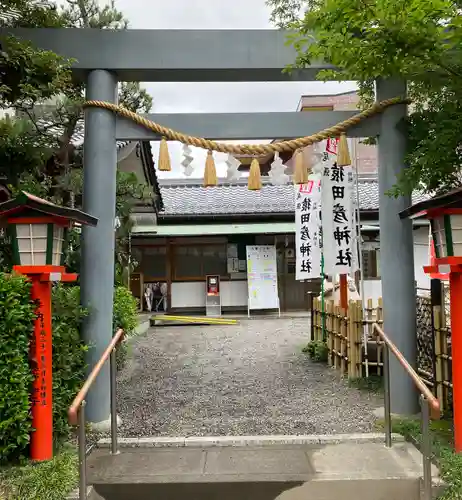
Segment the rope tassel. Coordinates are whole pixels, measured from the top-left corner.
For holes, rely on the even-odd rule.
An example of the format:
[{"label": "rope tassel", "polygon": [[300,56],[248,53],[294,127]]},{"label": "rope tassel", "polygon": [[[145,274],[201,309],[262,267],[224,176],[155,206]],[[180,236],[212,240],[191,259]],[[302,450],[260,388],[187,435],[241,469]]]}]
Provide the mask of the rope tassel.
[{"label": "rope tassel", "polygon": [[345,133],[342,133],[339,140],[337,152],[337,165],[340,167],[347,166],[351,165],[351,160],[349,151],[347,138]]},{"label": "rope tassel", "polygon": [[160,171],[171,171],[171,165],[169,152],[168,147],[168,145],[165,137],[162,137],[160,144],[159,150],[158,169]]},{"label": "rope tassel", "polygon": [[308,169],[306,164],[304,155],[303,151],[300,149],[296,151],[295,156],[294,163],[295,161],[293,179],[294,184],[306,184],[308,181]]},{"label": "rope tassel", "polygon": [[260,165],[257,159],[254,158],[251,163],[248,180],[248,190],[260,190],[262,186],[261,175]]},{"label": "rope tassel", "polygon": [[210,149],[207,154],[204,176],[204,184],[203,182],[204,187],[209,187],[217,185],[217,179],[216,168],[214,160],[212,151]]}]

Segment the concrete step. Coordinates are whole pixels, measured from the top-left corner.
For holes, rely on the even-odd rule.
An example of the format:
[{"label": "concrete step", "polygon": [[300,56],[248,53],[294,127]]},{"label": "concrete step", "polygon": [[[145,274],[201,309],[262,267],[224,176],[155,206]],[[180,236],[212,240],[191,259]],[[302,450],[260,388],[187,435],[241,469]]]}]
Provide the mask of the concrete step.
[{"label": "concrete step", "polygon": [[[120,455],[110,455],[105,439],[88,459],[88,477],[97,495],[106,500],[185,500],[276,500],[358,500],[420,500],[422,468],[422,456],[415,447],[401,439],[396,439],[392,448],[386,448],[376,435],[350,435],[346,436],[290,436],[203,438],[168,438],[123,440]],[[437,478],[438,472],[435,467],[432,474]]]}]

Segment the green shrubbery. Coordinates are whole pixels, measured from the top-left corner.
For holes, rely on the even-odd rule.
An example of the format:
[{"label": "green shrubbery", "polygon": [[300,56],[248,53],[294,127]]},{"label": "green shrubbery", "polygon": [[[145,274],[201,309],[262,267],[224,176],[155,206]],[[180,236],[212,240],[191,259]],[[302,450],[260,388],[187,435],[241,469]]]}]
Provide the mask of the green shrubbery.
[{"label": "green shrubbery", "polygon": [[[133,334],[138,324],[138,302],[127,288],[123,286],[115,287],[114,294],[113,321],[114,329],[114,334],[117,329],[121,328],[125,331],[126,338]],[[128,351],[128,346],[126,342],[122,342],[118,347],[117,352],[117,365],[118,369],[122,368],[126,360]]]},{"label": "green shrubbery", "polygon": [[328,358],[328,348],[326,342],[316,340],[312,340],[301,350],[305,353],[313,360],[317,362],[326,362]]},{"label": "green shrubbery", "polygon": [[16,459],[22,457],[28,444],[31,428],[29,396],[33,379],[29,366],[29,342],[33,326],[34,312],[34,305],[30,299],[30,285],[24,278],[17,276],[10,276],[0,273],[0,464],[9,459]]},{"label": "green shrubbery", "polygon": [[80,287],[60,285],[53,288],[53,323],[52,327],[53,337],[53,403],[54,435],[57,440],[68,434],[67,410],[82,384],[85,377],[85,353],[88,348],[81,339],[80,331],[83,319],[86,315],[86,311],[80,306]]},{"label": "green shrubbery", "polygon": [[[24,278],[0,273],[0,461],[4,462],[19,459],[27,454],[31,422],[29,397],[32,380],[29,364],[29,342],[33,331],[34,305],[30,299],[30,286]],[[54,287],[52,296],[53,304],[53,400],[54,436],[57,442],[68,435],[67,410],[85,378],[85,353],[90,346],[85,345],[80,336],[82,321],[87,313],[80,305],[80,287],[60,285]],[[123,328],[129,336],[137,327],[137,303],[126,287],[117,287],[114,291],[114,313],[113,320],[114,328]],[[124,363],[126,356],[126,343],[118,349],[118,367]]]}]

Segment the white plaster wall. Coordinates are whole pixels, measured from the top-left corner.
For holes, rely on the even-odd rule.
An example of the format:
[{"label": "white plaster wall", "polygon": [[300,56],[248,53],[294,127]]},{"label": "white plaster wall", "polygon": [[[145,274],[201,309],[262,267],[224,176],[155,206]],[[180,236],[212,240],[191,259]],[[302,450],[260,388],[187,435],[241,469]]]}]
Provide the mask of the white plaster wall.
[{"label": "white plaster wall", "polygon": [[414,257],[415,279],[417,282],[417,287],[430,289],[430,278],[424,273],[423,266],[429,265],[429,231],[428,227],[422,227],[413,231],[414,243]]},{"label": "white plaster wall", "polygon": [[366,300],[371,299],[373,300],[374,305],[376,305],[379,298],[382,297],[382,289],[381,280],[369,280],[364,280],[364,295]]},{"label": "white plaster wall", "polygon": [[[171,289],[171,304],[173,308],[200,307],[205,307],[205,281],[199,282],[173,282]],[[247,307],[247,281],[221,281],[221,291],[222,307],[237,306]]]},{"label": "white plaster wall", "polygon": [[[417,282],[417,287],[429,289],[430,287],[430,281],[428,276],[424,272],[423,267],[429,264],[429,249],[428,245],[429,239],[429,230],[426,226],[413,230],[414,246],[414,267],[415,279]],[[382,295],[382,291],[381,280],[364,280],[364,294],[366,299],[372,298],[375,303]]]}]

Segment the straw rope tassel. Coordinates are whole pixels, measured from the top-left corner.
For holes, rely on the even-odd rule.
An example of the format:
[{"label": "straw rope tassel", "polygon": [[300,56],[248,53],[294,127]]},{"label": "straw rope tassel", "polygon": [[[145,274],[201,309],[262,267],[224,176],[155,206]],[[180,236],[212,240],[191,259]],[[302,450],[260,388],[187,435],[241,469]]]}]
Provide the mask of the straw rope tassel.
[{"label": "straw rope tassel", "polygon": [[248,180],[248,190],[260,190],[262,186],[261,175],[260,165],[257,159],[254,158],[251,163]]},{"label": "straw rope tassel", "polygon": [[306,184],[308,181],[308,170],[306,165],[303,151],[300,149],[296,151],[295,156],[294,162],[295,162],[294,168],[293,181],[294,184]]},{"label": "straw rope tassel", "polygon": [[340,167],[347,166],[351,165],[351,160],[348,145],[347,139],[345,133],[341,133],[338,145],[337,156],[337,165]]},{"label": "straw rope tassel", "polygon": [[165,137],[162,137],[160,144],[159,150],[158,169],[160,171],[171,171],[171,165],[169,152],[168,147],[168,145]]},{"label": "straw rope tassel", "polygon": [[218,182],[217,179],[216,168],[214,160],[212,150],[208,150],[205,166],[204,177],[204,184],[203,182],[204,187],[216,186]]}]

